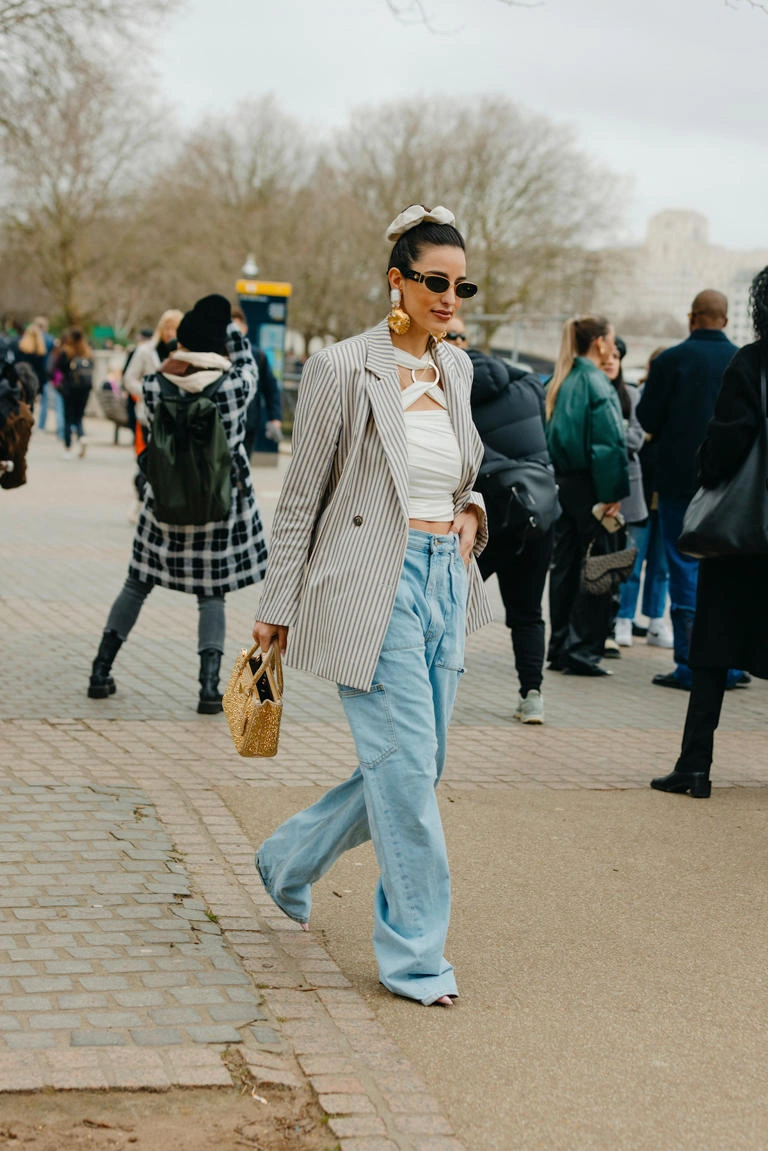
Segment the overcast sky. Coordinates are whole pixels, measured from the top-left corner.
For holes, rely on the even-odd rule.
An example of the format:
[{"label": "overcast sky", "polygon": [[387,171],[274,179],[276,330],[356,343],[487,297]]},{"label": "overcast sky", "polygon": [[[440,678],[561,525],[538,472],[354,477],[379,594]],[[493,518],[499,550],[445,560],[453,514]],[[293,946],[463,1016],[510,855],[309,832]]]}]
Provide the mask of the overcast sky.
[{"label": "overcast sky", "polygon": [[712,242],[743,248],[768,248],[768,15],[742,0],[652,0],[545,0],[534,8],[509,7],[500,0],[423,0],[437,31],[396,21],[384,0],[188,0],[184,11],[167,25],[159,48],[163,88],[186,125],[208,112],[225,111],[243,97],[274,93],[285,110],[323,133],[343,124],[351,107],[402,98],[440,107],[470,101],[479,93],[498,93],[574,128],[580,144],[591,156],[629,179],[625,239],[642,238],[648,216],[667,207],[696,209],[710,218]]}]

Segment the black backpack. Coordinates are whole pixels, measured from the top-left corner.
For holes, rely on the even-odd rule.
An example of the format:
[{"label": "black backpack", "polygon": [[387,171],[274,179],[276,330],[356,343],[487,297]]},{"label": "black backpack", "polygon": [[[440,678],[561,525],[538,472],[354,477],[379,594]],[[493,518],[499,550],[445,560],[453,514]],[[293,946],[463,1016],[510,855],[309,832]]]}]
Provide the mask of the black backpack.
[{"label": "black backpack", "polygon": [[160,522],[177,525],[199,525],[227,520],[231,505],[231,456],[223,424],[213,397],[224,382],[224,375],[198,394],[187,394],[159,375],[161,394],[155,408],[148,445],[142,465],[153,492],[156,517]]},{"label": "black backpack", "polygon": [[92,387],[93,379],[93,361],[87,357],[75,357],[70,362],[68,376],[68,385],[73,390],[87,390]]}]

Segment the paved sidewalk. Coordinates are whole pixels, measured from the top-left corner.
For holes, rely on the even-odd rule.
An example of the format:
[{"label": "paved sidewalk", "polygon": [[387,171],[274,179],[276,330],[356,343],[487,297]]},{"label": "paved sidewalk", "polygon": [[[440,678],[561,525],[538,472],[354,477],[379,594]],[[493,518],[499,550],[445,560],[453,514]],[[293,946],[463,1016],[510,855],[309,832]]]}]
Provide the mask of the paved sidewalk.
[{"label": "paved sidewalk", "polygon": [[[213,1085],[231,1082],[220,1055],[230,1046],[241,1050],[256,1081],[293,1083],[308,1075],[345,1151],[459,1151],[462,1145],[413,1063],[404,1057],[374,1002],[364,998],[312,934],[306,935],[273,909],[254,875],[252,839],[243,813],[276,790],[326,786],[347,777],[355,759],[334,687],[289,671],[281,751],[274,761],[244,760],[234,754],[223,717],[196,716],[195,599],[156,589],[114,667],[119,692],[106,702],[86,699],[87,674],[109,606],[125,576],[132,534],[127,518],[132,496],[130,448],[112,446],[109,426],[95,422],[86,460],[63,460],[49,434],[33,437],[29,485],[0,499],[0,650],[4,687],[0,702],[0,875],[0,1088]],[[547,724],[527,729],[511,721],[516,691],[507,631],[497,623],[472,637],[450,741],[445,797],[501,792],[647,789],[648,778],[674,762],[687,696],[650,687],[651,675],[670,666],[669,653],[638,644],[615,663],[612,680],[586,681],[549,674],[545,682]],[[768,685],[756,682],[752,689],[728,693],[716,753],[715,785],[748,789],[768,784],[765,750]],[[249,588],[228,598],[228,666],[248,639],[259,590]],[[257,492],[269,523],[284,466],[255,473]]]}]

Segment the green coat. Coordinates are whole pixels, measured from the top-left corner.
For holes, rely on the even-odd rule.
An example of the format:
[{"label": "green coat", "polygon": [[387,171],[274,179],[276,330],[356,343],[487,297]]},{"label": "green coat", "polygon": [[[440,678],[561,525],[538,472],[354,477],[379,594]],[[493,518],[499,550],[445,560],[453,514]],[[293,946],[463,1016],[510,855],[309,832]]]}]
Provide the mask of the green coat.
[{"label": "green coat", "polygon": [[553,414],[546,427],[548,446],[556,474],[580,472],[590,474],[594,483],[597,500],[608,503],[620,501],[629,494],[628,462],[623,421],[618,395],[610,382],[591,360],[577,356],[573,367],[559,389]]}]

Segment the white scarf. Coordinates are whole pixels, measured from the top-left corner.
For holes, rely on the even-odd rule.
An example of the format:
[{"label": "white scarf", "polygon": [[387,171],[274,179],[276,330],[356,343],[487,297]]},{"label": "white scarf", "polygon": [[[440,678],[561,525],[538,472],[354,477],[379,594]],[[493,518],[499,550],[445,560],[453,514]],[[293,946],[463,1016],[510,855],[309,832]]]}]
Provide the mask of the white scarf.
[{"label": "white scarf", "polygon": [[202,369],[188,375],[180,376],[170,373],[163,372],[164,377],[189,394],[198,394],[232,368],[231,361],[224,356],[211,352],[203,353],[179,350],[171,353],[170,359],[185,362]]}]

